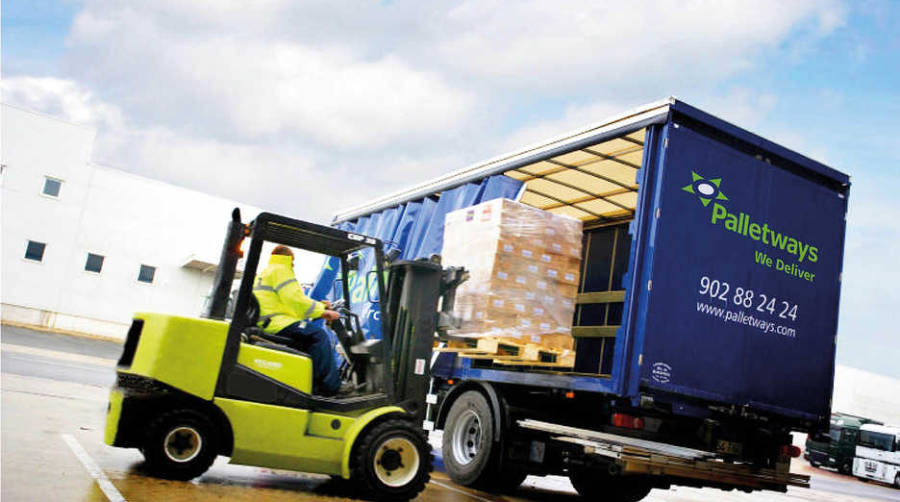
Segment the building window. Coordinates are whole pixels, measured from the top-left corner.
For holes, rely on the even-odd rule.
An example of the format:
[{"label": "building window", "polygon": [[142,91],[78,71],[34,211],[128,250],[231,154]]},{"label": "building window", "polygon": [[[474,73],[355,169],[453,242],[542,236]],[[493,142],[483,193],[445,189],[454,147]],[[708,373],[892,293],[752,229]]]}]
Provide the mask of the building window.
[{"label": "building window", "polygon": [[42,192],[45,195],[56,198],[60,196],[59,195],[62,183],[62,180],[57,179],[49,177],[45,177],[45,180]]},{"label": "building window", "polygon": [[156,267],[141,264],[138,281],[146,283],[152,283],[154,279]]},{"label": "building window", "polygon": [[42,262],[45,250],[46,244],[44,243],[29,240],[26,247],[25,258],[33,261]]},{"label": "building window", "polygon": [[101,255],[90,253],[88,253],[85,265],[85,270],[91,272],[100,273],[102,268],[105,257]]}]

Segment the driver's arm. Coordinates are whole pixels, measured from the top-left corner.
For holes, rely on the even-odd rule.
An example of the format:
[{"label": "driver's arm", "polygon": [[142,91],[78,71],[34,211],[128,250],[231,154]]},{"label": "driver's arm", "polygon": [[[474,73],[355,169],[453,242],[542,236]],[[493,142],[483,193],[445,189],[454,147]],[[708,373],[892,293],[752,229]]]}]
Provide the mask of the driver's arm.
[{"label": "driver's arm", "polygon": [[301,319],[316,319],[321,317],[326,308],[324,303],[311,299],[303,292],[294,275],[290,272],[286,270],[277,272],[274,280],[275,286],[275,290],[283,304],[287,305],[295,311],[297,317]]}]

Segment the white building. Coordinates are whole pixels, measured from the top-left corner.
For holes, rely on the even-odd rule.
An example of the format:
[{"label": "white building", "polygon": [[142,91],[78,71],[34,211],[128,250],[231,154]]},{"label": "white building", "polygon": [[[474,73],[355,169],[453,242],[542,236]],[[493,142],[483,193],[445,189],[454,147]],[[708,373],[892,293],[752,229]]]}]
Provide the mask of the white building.
[{"label": "white building", "polygon": [[211,287],[215,267],[232,208],[240,206],[244,222],[254,218],[260,209],[90,163],[94,129],[3,104],[0,187],[2,191],[2,272],[0,276],[0,297],[3,322],[123,338],[133,312],[146,310],[191,316],[200,315]]}]

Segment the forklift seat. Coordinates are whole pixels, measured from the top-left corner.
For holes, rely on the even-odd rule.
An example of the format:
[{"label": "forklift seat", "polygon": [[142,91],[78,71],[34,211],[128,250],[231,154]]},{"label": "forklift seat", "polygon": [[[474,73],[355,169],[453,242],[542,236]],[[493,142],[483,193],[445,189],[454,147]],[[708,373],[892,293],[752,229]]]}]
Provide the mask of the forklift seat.
[{"label": "forklift seat", "polygon": [[261,341],[257,341],[253,344],[257,346],[289,353],[291,354],[303,356],[308,358],[312,358],[309,354],[281,344],[271,343],[260,339]]},{"label": "forklift seat", "polygon": [[258,346],[271,349],[311,358],[309,354],[288,346],[294,341],[289,338],[263,332],[263,328],[258,326],[260,307],[257,298],[251,293],[247,310],[245,315],[246,325],[243,334],[247,336],[248,341]]}]

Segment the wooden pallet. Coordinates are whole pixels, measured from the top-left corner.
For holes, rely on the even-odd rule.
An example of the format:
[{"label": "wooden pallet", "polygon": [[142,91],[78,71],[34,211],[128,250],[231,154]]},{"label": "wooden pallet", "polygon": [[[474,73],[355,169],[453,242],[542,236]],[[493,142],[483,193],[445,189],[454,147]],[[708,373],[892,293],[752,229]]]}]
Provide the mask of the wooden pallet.
[{"label": "wooden pallet", "polygon": [[546,347],[531,343],[522,343],[503,338],[485,337],[483,338],[455,339],[450,340],[447,347],[436,348],[435,351],[456,353],[461,357],[473,359],[489,359],[495,364],[504,366],[566,368],[574,367],[574,352]]}]

